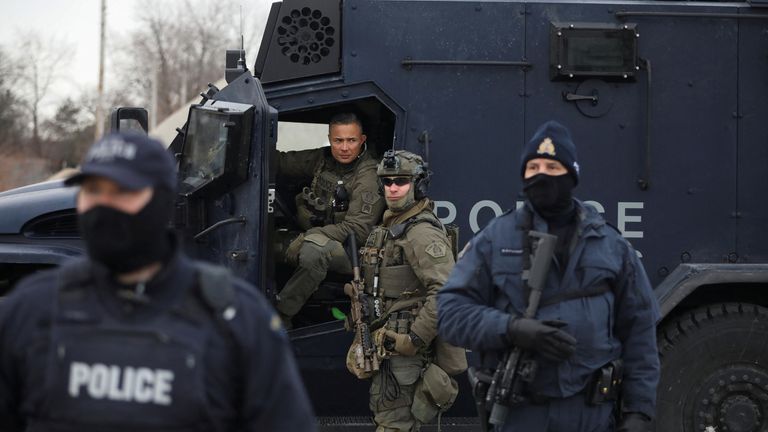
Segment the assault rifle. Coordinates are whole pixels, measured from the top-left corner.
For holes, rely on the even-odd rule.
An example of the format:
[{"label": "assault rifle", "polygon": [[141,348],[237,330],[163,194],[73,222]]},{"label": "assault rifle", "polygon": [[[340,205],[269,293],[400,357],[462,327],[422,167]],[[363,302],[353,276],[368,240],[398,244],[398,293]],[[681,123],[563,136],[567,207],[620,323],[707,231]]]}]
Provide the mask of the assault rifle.
[{"label": "assault rifle", "polygon": [[351,322],[354,326],[356,334],[355,338],[356,340],[354,348],[355,362],[358,370],[367,374],[379,370],[379,359],[377,352],[368,323],[371,318],[371,312],[367,296],[364,291],[364,282],[361,277],[356,238],[354,232],[350,232],[347,241],[351,250],[350,257],[353,270],[353,280],[349,283],[345,284],[344,291],[351,299]]},{"label": "assault rifle", "polygon": [[[504,424],[508,413],[508,406],[526,401],[523,391],[525,384],[531,382],[535,377],[537,369],[537,363],[532,358],[531,353],[515,347],[504,356],[493,375],[485,400],[487,406],[491,406],[489,423],[500,426]],[[549,234],[530,230],[531,262],[527,277],[527,284],[530,289],[528,305],[522,317],[529,318],[534,318],[537,312],[557,240],[556,236]]]}]

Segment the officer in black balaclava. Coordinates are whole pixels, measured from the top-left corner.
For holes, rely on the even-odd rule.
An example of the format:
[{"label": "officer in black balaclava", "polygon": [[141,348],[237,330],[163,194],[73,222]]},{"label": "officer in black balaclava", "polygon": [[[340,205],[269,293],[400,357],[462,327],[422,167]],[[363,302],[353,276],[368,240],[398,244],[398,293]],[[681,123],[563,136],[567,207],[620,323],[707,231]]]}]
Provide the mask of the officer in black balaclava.
[{"label": "officer in black balaclava", "polygon": [[521,160],[521,174],[523,178],[523,193],[535,211],[547,221],[550,233],[559,236],[555,253],[558,260],[560,272],[564,272],[568,259],[568,243],[576,227],[575,208],[572,191],[579,181],[579,168],[575,147],[567,130],[557,122],[552,121],[546,123],[539,128],[523,150]]},{"label": "officer in black balaclava", "polygon": [[175,162],[160,142],[139,134],[111,134],[98,141],[87,153],[79,173],[66,180],[65,185],[80,185],[76,207],[88,258],[77,259],[22,280],[6,299],[0,302],[0,431],[71,431],[211,430],[221,431],[260,430],[315,430],[315,420],[280,319],[260,292],[220,267],[187,259],[169,226],[176,188]]},{"label": "officer in black balaclava", "polygon": [[[568,130],[554,120],[540,126],[522,150],[520,166],[525,204],[494,219],[468,243],[444,287],[438,294],[438,327],[440,336],[450,343],[470,349],[477,354],[478,364],[473,365],[472,377],[494,377],[502,354],[515,347],[530,356],[537,368],[525,368],[531,373],[515,386],[516,397],[493,410],[498,392],[488,398],[479,393],[480,406],[499,415],[489,417],[500,431],[551,432],[651,432],[660,369],[654,326],[659,317],[658,305],[642,265],[631,245],[593,209],[571,195],[580,178],[575,147]],[[535,313],[531,316],[524,316],[532,298],[528,275],[533,272],[530,263],[536,258],[533,231],[557,235],[553,257],[543,260],[549,265]],[[621,406],[615,406],[621,393]]]}]

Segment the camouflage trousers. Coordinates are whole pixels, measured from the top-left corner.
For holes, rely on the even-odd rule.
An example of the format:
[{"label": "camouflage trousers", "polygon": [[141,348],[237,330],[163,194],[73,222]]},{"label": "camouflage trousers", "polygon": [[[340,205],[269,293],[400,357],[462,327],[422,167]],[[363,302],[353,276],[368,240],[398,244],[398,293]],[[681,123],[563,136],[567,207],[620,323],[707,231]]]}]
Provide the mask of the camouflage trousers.
[{"label": "camouflage trousers", "polygon": [[283,318],[288,320],[297,314],[309,298],[317,289],[320,284],[326,277],[328,271],[348,274],[352,274],[352,268],[343,246],[340,242],[330,239],[323,234],[315,233],[306,235],[300,249],[298,265],[294,273],[280,292],[276,308]]},{"label": "camouflage trousers", "polygon": [[419,431],[422,423],[413,416],[412,409],[416,387],[427,364],[427,360],[419,354],[412,357],[394,356],[382,362],[382,368],[372,378],[369,406],[374,415],[374,421],[377,426],[376,432],[405,431]]}]

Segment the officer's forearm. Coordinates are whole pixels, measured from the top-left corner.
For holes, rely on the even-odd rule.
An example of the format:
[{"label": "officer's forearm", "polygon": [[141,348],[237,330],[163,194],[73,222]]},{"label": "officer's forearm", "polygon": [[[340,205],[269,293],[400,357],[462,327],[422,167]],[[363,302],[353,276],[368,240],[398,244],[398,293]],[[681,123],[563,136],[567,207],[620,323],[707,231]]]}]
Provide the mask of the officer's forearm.
[{"label": "officer's forearm", "polygon": [[507,348],[507,323],[510,317],[505,313],[492,307],[475,304],[464,304],[452,293],[441,293],[438,297],[438,325],[439,335],[450,344],[476,350],[495,350]]}]

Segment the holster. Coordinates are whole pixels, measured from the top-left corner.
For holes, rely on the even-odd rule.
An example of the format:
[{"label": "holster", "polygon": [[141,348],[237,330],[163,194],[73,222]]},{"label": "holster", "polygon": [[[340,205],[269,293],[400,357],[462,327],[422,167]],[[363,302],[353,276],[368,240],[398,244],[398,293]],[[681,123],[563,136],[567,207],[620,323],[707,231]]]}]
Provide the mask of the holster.
[{"label": "holster", "polygon": [[489,430],[488,422],[490,413],[486,406],[486,399],[492,378],[493,372],[478,369],[474,367],[469,367],[467,370],[467,374],[478,414],[482,431],[485,432]]},{"label": "holster", "polygon": [[603,366],[594,372],[592,378],[586,388],[587,394],[587,402],[591,405],[598,405],[607,402],[614,402],[618,399],[621,387],[623,374],[623,361],[620,359],[616,359]]}]

